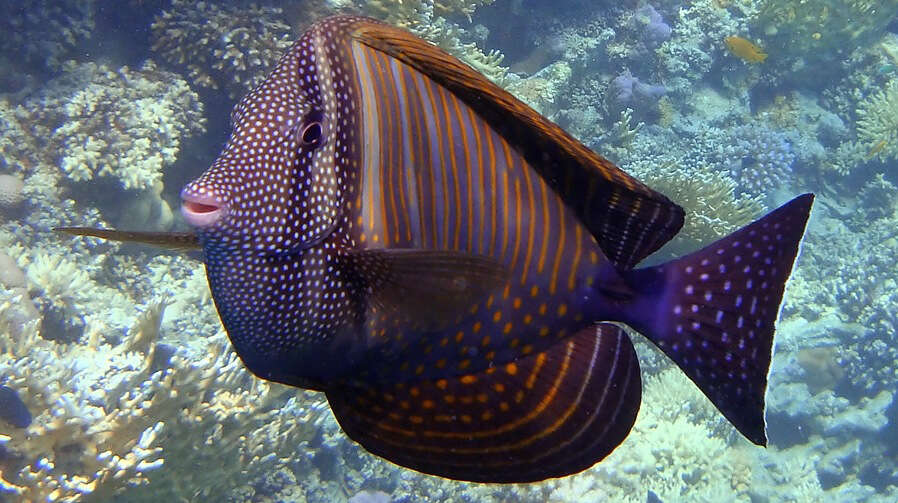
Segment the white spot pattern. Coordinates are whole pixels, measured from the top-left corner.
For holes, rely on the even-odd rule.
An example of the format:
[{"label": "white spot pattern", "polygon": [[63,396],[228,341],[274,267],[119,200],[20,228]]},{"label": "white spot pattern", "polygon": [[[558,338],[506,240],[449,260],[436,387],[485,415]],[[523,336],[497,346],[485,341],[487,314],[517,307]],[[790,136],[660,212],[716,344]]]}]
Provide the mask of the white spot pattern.
[{"label": "white spot pattern", "polygon": [[[210,196],[228,211],[217,223],[198,231],[206,253],[207,275],[220,316],[239,354],[253,371],[263,375],[276,365],[269,359],[288,356],[301,373],[306,360],[310,368],[326,366],[318,349],[359,319],[350,284],[332,264],[347,242],[350,223],[342,217],[350,207],[357,164],[355,90],[342,46],[337,43],[351,18],[335,18],[317,24],[292,45],[265,81],[241,100],[232,113],[233,130],[226,146],[211,168],[182,191],[185,196]],[[279,380],[298,380],[290,384],[309,385],[297,376],[264,375]],[[302,375],[314,379],[314,370]]]},{"label": "white spot pattern", "polygon": [[[657,344],[688,373],[726,414],[728,410],[739,414],[742,406],[736,396],[762,403],[771,354],[774,326],[783,292],[806,220],[809,199],[794,202],[797,209],[790,209],[787,205],[746,228],[691,256],[661,267],[671,287],[667,297],[672,313],[667,331]],[[742,419],[728,415],[736,424]],[[700,288],[695,288],[696,280],[700,282]],[[763,427],[763,419],[755,418]],[[779,241],[779,246],[767,245]]]}]

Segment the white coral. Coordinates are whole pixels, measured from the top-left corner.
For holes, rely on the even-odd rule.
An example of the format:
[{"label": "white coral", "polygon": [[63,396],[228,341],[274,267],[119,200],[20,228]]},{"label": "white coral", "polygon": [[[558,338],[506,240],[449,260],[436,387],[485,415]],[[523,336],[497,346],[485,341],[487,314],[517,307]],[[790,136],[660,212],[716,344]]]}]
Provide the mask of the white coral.
[{"label": "white coral", "polygon": [[82,87],[70,90],[72,96],[56,109],[63,116],[62,123],[53,133],[53,140],[61,145],[60,168],[74,181],[85,181],[101,176],[118,178],[125,189],[149,190],[161,181],[163,168],[174,162],[183,139],[203,130],[202,103],[185,82],[175,75],[158,70],[149,60],[138,71],[125,67],[113,72],[104,66],[88,63],[79,66],[71,65],[67,67],[69,73],[87,81]]},{"label": "white coral", "polygon": [[857,110],[858,118],[857,123],[858,139],[867,149],[867,158],[877,157],[881,160],[885,160],[898,158],[898,79],[892,79],[885,87],[860,104]]}]

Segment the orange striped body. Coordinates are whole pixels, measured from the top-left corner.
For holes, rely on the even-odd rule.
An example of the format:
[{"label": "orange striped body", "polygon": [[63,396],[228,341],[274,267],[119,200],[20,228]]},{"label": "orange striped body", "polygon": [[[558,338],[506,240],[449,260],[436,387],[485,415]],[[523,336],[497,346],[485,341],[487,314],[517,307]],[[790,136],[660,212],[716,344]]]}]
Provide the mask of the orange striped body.
[{"label": "orange striped body", "polygon": [[[361,168],[352,216],[351,238],[361,248],[380,248],[456,250],[491,257],[505,266],[510,276],[508,283],[494,294],[470,306],[470,316],[445,328],[441,334],[423,337],[416,333],[405,335],[392,317],[369,313],[366,327],[372,339],[402,336],[416,343],[401,359],[402,378],[432,377],[486,368],[540,350],[594,321],[583,319],[583,307],[590,302],[588,285],[605,259],[592,237],[552,188],[531,167],[521,154],[464,102],[413,68],[354,40],[347,49],[354,61],[361,104],[360,110]],[[395,371],[379,377],[397,378]]]}]

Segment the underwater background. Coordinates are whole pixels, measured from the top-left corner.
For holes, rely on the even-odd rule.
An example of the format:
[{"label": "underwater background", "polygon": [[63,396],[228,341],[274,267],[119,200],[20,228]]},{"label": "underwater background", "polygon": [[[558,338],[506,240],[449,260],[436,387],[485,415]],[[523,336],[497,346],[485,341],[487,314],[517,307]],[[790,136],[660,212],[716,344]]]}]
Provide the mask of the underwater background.
[{"label": "underwater background", "polygon": [[[898,352],[895,333],[898,313],[898,3],[893,0],[426,0],[192,1],[0,0],[0,502],[43,501],[410,502],[527,502],[660,501],[898,501]],[[58,236],[52,226],[78,225],[150,230],[188,230],[177,210],[181,187],[209,167],[228,136],[231,106],[262,79],[291,42],[314,21],[335,12],[359,13],[402,25],[455,54],[632,174],[687,209],[687,221],[679,236],[652,260],[669,259],[726,235],[801,192],[813,191],[818,197],[780,318],[767,399],[769,448],[756,447],[741,437],[687,378],[645,339],[635,336],[646,389],[634,431],[608,458],[581,474],[528,485],[484,485],[450,481],[406,470],[368,454],[340,432],[322,395],[262,381],[249,374],[231,350],[212,303],[199,255]]]}]

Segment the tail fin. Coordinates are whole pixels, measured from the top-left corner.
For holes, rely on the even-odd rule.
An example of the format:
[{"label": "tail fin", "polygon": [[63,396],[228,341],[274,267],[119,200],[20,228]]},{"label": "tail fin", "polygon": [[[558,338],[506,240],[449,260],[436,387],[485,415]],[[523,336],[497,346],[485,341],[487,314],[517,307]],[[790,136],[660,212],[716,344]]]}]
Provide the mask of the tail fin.
[{"label": "tail fin", "polygon": [[636,285],[641,298],[627,308],[629,324],[644,334],[674,361],[743,435],[758,445],[766,445],[764,401],[773,343],[774,329],[786,283],[798,252],[814,196],[806,194],[796,198],[751,224],[697,252],[661,265],[625,273],[629,284]]}]

